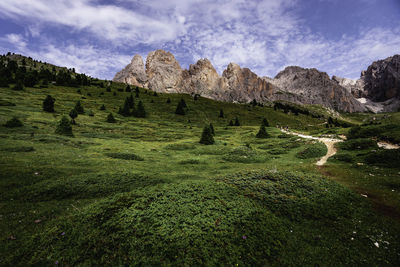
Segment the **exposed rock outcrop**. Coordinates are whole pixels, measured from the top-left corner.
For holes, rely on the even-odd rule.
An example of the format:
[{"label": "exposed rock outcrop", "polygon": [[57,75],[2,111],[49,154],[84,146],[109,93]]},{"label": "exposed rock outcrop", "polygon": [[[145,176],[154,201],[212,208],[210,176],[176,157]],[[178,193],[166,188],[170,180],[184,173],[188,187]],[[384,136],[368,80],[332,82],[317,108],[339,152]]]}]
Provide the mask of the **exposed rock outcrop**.
[{"label": "exposed rock outcrop", "polygon": [[364,80],[362,79],[354,80],[346,78],[336,77],[338,76],[333,76],[332,79],[334,81],[343,87],[355,97],[357,98],[361,98],[365,97],[364,90]]},{"label": "exposed rock outcrop", "polygon": [[331,80],[325,72],[321,72],[316,69],[307,69],[295,66],[290,66],[276,75],[272,82],[283,91],[297,95],[298,99],[296,102],[300,102],[304,104],[320,104],[324,106],[335,110],[347,112],[361,112],[366,110],[362,103],[358,102],[351,93],[335,81]]},{"label": "exposed rock outcrop", "polygon": [[364,90],[367,98],[373,101],[378,102],[382,102],[388,100],[392,98],[400,98],[400,55],[395,55],[395,56],[374,62],[369,66],[367,70],[362,73],[361,79],[363,79],[365,83]]},{"label": "exposed rock outcrop", "polygon": [[148,54],[146,62],[146,72],[148,79],[147,86],[154,91],[159,92],[179,92],[182,86],[183,75],[183,71],[178,62],[172,54],[163,50],[156,50]]},{"label": "exposed rock outcrop", "polygon": [[147,77],[142,57],[139,55],[135,55],[132,60],[130,64],[129,64],[122,70],[116,74],[113,80],[113,81],[117,82],[121,82],[137,86],[143,86],[145,85],[147,81]]},{"label": "exposed rock outcrop", "polygon": [[267,102],[271,95],[272,95],[274,86],[270,83],[263,79],[259,77],[248,68],[242,68],[238,65],[234,63],[230,63],[224,71],[222,75],[227,80],[229,87],[229,93],[227,97],[229,101],[246,102],[244,103],[254,100],[258,102]]}]

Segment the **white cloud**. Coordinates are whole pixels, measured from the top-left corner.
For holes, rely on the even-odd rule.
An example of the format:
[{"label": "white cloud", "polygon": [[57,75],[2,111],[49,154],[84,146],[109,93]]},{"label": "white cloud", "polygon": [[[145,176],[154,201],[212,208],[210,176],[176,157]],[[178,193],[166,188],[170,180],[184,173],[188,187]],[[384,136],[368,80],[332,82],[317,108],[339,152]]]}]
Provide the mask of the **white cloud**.
[{"label": "white cloud", "polygon": [[10,43],[13,44],[16,48],[21,49],[25,48],[27,44],[26,41],[23,36],[19,34],[14,34],[14,33],[12,34],[8,34],[1,38],[2,41],[5,41]]},{"label": "white cloud", "polygon": [[7,17],[20,21],[21,17],[36,24],[41,23],[51,23],[56,26],[61,25],[70,27],[75,30],[87,31],[95,35],[99,38],[108,40],[118,44],[126,44],[127,41],[132,41],[146,43],[153,43],[169,41],[174,39],[179,35],[185,32],[181,18],[173,17],[159,17],[153,18],[139,13],[132,10],[125,9],[114,5],[97,5],[94,1],[86,0],[76,0],[72,1],[64,0],[55,1],[45,0],[2,0],[0,3],[0,13]]},{"label": "white cloud", "polygon": [[[328,73],[353,78],[358,77],[362,67],[366,68],[371,62],[400,52],[400,28],[383,28],[365,29],[357,35],[349,36],[344,35],[341,39],[333,41],[312,33],[304,24],[305,17],[300,19],[297,7],[302,3],[297,0],[273,0],[256,1],[234,0],[154,0],[150,1],[128,0],[116,0],[116,4],[100,5],[97,0],[52,1],[48,0],[1,0],[0,5],[0,14],[24,25],[27,33],[25,37],[39,39],[40,47],[39,51],[28,50],[28,42],[22,35],[10,34],[0,39],[11,43],[20,50],[56,64],[64,65],[105,78],[111,78],[117,70],[122,68],[129,62],[134,53],[145,54],[151,50],[162,48],[169,50],[186,61],[181,64],[191,63],[200,58],[208,57],[220,74],[229,62],[234,62],[244,67],[248,67],[261,76],[273,76],[285,66],[294,65],[317,68]],[[66,29],[80,37],[79,44],[73,40],[64,40],[60,41],[45,32],[49,24],[61,31]],[[120,48],[124,51],[130,50],[132,55],[124,55]]]}]

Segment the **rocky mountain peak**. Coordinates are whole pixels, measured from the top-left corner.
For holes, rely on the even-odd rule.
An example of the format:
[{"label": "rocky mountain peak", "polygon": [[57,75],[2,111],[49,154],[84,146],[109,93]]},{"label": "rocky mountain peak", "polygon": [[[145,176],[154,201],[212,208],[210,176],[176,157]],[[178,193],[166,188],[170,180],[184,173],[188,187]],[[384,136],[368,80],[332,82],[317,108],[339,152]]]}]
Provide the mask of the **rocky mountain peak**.
[{"label": "rocky mountain peak", "polygon": [[371,64],[366,71],[363,72],[361,79],[363,79],[365,83],[364,92],[365,90],[366,97],[373,101],[377,101],[379,102],[388,100],[392,98],[400,98],[400,55],[395,55],[382,60],[376,61]]},{"label": "rocky mountain peak", "polygon": [[113,80],[113,81],[122,82],[133,85],[138,86],[143,86],[147,81],[147,77],[142,57],[139,55],[135,55],[132,59],[130,63],[122,70],[116,74]]},{"label": "rocky mountain peak", "polygon": [[182,70],[178,62],[173,55],[173,54],[160,49],[160,50],[153,51],[148,54],[146,62],[146,72],[148,79],[147,86],[153,90],[158,92],[162,92],[166,91],[171,92],[179,92],[179,87],[182,81]]}]

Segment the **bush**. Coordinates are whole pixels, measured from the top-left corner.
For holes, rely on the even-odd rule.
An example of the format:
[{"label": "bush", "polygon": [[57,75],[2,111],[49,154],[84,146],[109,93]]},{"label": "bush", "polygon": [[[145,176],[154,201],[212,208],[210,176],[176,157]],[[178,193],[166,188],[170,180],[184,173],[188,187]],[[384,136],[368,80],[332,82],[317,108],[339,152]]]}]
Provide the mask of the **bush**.
[{"label": "bush", "polygon": [[308,159],[313,158],[320,157],[324,156],[327,152],[327,149],[325,145],[321,143],[318,142],[318,143],[310,145],[308,147],[301,151],[296,154],[296,157],[302,159]]},{"label": "bush", "polygon": [[222,109],[220,109],[219,118],[224,118],[224,113]]},{"label": "bush", "polygon": [[4,125],[6,127],[11,128],[18,127],[22,127],[23,125],[23,124],[18,118],[14,117],[13,118],[7,121]]},{"label": "bush", "polygon": [[354,161],[352,156],[348,154],[335,154],[333,158],[340,161],[351,163]]},{"label": "bush", "polygon": [[54,112],[54,105],[55,99],[49,95],[47,95],[47,96],[43,102],[43,110],[47,112]]},{"label": "bush", "polygon": [[105,109],[106,111],[106,108],[104,104],[100,107],[100,110],[104,111]]},{"label": "bush", "polygon": [[383,149],[385,150],[379,150],[376,152],[371,152],[365,157],[365,161],[370,164],[377,165],[381,165],[385,167],[392,168],[400,168],[400,150],[398,149],[387,150]]},{"label": "bush", "polygon": [[202,135],[200,141],[201,144],[208,145],[214,144],[215,141],[214,140],[213,136],[212,131],[209,126],[205,126],[203,130]]},{"label": "bush", "polygon": [[344,142],[342,142],[338,144],[339,148],[343,149],[344,150],[354,150],[358,149],[362,150],[363,149],[374,148],[374,149],[378,148],[377,144],[374,140],[367,138],[361,138],[357,139],[351,139]]},{"label": "bush", "polygon": [[166,102],[167,104],[171,103],[171,98],[170,100],[169,96]]},{"label": "bush", "polygon": [[59,124],[56,129],[55,133],[57,134],[69,136],[73,136],[72,129],[70,122],[66,116],[63,116],[59,123]]},{"label": "bush", "polygon": [[105,155],[112,158],[118,159],[131,160],[142,161],[145,160],[141,157],[135,154],[131,153],[106,153]]}]

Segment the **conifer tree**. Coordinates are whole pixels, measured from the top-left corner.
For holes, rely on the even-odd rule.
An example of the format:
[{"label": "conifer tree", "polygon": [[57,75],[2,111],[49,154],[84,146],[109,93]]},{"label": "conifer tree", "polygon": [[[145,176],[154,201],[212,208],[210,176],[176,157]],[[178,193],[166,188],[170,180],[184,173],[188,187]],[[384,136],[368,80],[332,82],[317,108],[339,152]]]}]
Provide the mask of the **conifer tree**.
[{"label": "conifer tree", "polygon": [[224,113],[222,109],[220,109],[219,118],[224,118]]},{"label": "conifer tree", "polygon": [[169,104],[170,102],[171,104],[171,99],[168,97],[167,101],[165,102]]},{"label": "conifer tree", "polygon": [[209,126],[205,126],[203,130],[202,135],[200,141],[201,144],[209,145],[214,144],[215,141],[214,140],[213,135]]},{"label": "conifer tree", "polygon": [[154,91],[153,96],[156,96],[157,98],[158,95],[156,91],[155,93]]},{"label": "conifer tree", "polygon": [[186,102],[185,102],[183,98],[181,98],[180,102],[183,108],[187,108]]},{"label": "conifer tree", "polygon": [[180,115],[185,115],[185,111],[183,102],[181,101],[180,101],[177,106],[175,113],[175,114]]},{"label": "conifer tree", "polygon": [[215,135],[215,131],[213,126],[211,122],[209,126],[211,132],[214,137]]},{"label": "conifer tree", "polygon": [[75,125],[76,124],[75,119],[77,116],[78,118],[78,113],[75,108],[71,110],[69,114],[69,116],[70,116],[72,120],[71,119],[71,124]]},{"label": "conifer tree", "polygon": [[263,118],[262,123],[262,125],[266,126],[264,127],[269,127],[269,123],[266,118]]},{"label": "conifer tree", "polygon": [[263,123],[260,127],[259,131],[256,135],[257,138],[268,138],[269,136],[269,135],[266,131],[265,125]]},{"label": "conifer tree", "polygon": [[139,88],[140,87],[136,86],[135,93],[136,93],[135,97],[139,97]]},{"label": "conifer tree", "polygon": [[240,123],[238,117],[236,117],[235,120],[235,124],[233,125],[237,126],[240,126]]},{"label": "conifer tree", "polygon": [[59,123],[59,124],[56,129],[55,133],[58,134],[62,135],[73,136],[72,129],[70,122],[66,116],[63,116]]},{"label": "conifer tree", "polygon": [[134,107],[134,99],[132,93],[129,98],[128,96],[128,100],[129,108],[133,109]]},{"label": "conifer tree", "polygon": [[107,122],[110,123],[115,123],[116,121],[112,113],[110,112],[107,117]]},{"label": "conifer tree", "polygon": [[106,108],[104,104],[100,107],[100,110],[106,110]]},{"label": "conifer tree", "polygon": [[14,86],[13,85],[12,90],[19,91],[20,91],[24,90],[24,86],[21,80],[18,80]]},{"label": "conifer tree", "polygon": [[84,114],[84,110],[83,106],[82,106],[80,101],[78,100],[74,108],[78,114]]},{"label": "conifer tree", "polygon": [[230,120],[229,124],[227,125],[230,126],[234,126],[233,120]]},{"label": "conifer tree", "polygon": [[139,117],[142,118],[146,117],[146,114],[142,101],[139,101],[138,106],[134,114],[135,114],[135,117]]},{"label": "conifer tree", "polygon": [[130,85],[127,85],[126,89],[124,90],[127,92],[131,92],[131,88]]},{"label": "conifer tree", "polygon": [[126,117],[131,115],[130,108],[129,99],[130,98],[126,97],[123,108],[122,107],[121,112],[120,114]]},{"label": "conifer tree", "polygon": [[54,105],[55,99],[49,95],[47,95],[47,96],[43,102],[43,110],[47,112],[54,112]]},{"label": "conifer tree", "polygon": [[109,85],[106,89],[107,92],[111,92],[111,87]]}]

